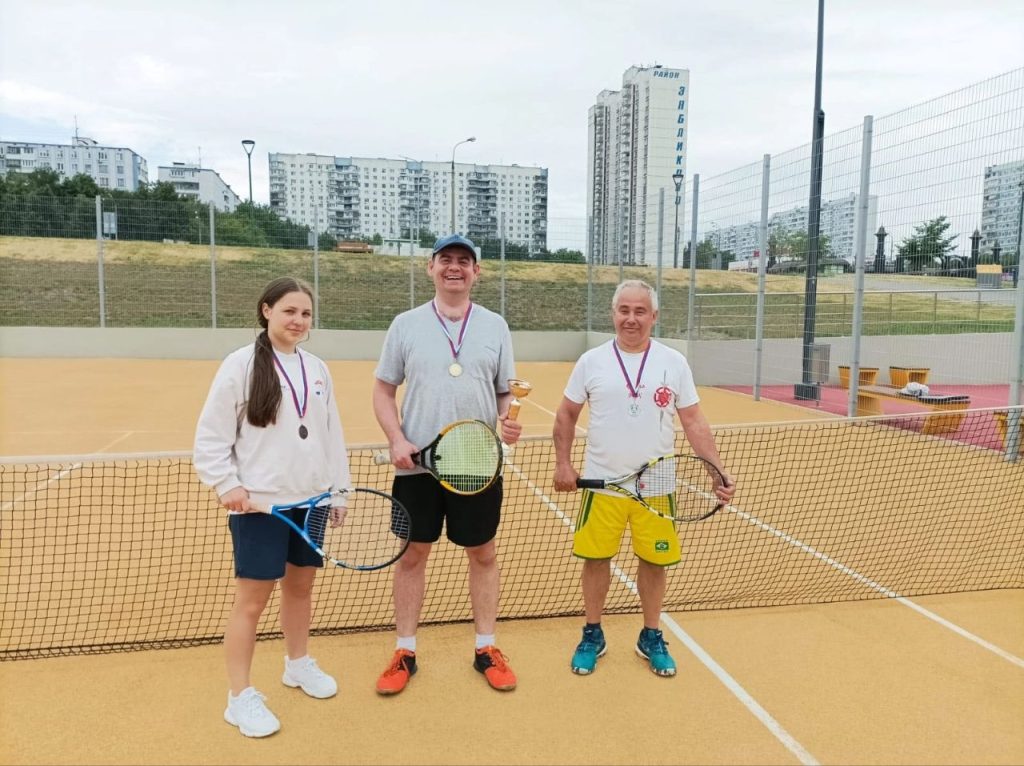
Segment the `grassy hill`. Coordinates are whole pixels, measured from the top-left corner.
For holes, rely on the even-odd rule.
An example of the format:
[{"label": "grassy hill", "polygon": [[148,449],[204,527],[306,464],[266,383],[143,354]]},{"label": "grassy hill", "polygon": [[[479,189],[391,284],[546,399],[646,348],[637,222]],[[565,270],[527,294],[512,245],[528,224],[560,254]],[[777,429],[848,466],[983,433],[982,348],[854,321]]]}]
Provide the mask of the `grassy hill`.
[{"label": "grassy hill", "polygon": [[[211,249],[205,245],[109,241],[103,243],[106,324],[113,327],[209,327],[212,323]],[[3,324],[11,326],[98,326],[100,312],[98,246],[95,240],[0,237],[0,293],[5,307]],[[327,252],[319,255],[320,327],[332,329],[385,329],[395,314],[428,300],[434,291],[423,258]],[[513,330],[581,330],[587,328],[588,269],[586,265],[508,261],[504,266],[506,318]],[[264,284],[276,276],[293,275],[314,283],[313,251],[217,246],[215,256],[216,307],[218,327],[252,327],[255,321],[255,302]],[[1001,307],[979,307],[924,297],[900,296],[898,310],[886,296],[869,296],[865,308],[866,332],[931,332],[933,323],[947,332],[1012,329],[1012,310]],[[697,272],[697,322],[701,337],[752,337],[757,284],[756,274],[702,270]],[[803,329],[803,276],[772,276],[767,279],[766,330],[767,337],[799,337]],[[848,335],[853,305],[849,281],[821,278],[818,283],[818,335]],[[688,314],[689,271],[662,269],[661,320],[663,335],[685,334]],[[592,268],[593,329],[610,330],[610,298],[620,276],[617,265]],[[502,263],[486,259],[473,299],[497,312],[501,307]],[[908,278],[908,289],[974,287],[965,280]],[[652,267],[624,268],[624,277],[656,281],[656,269]]]}]

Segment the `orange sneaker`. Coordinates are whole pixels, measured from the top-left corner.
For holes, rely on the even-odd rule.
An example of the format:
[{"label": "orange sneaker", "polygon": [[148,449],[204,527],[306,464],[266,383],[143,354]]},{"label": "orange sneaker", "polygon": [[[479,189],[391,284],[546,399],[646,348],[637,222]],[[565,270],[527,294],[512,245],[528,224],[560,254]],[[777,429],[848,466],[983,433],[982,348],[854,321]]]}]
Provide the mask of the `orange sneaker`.
[{"label": "orange sneaker", "polygon": [[376,690],[379,694],[386,695],[398,694],[404,689],[412,675],[416,674],[417,668],[415,653],[404,649],[397,649],[394,653],[390,664],[377,680]]},{"label": "orange sneaker", "polygon": [[509,691],[516,688],[517,680],[514,673],[508,664],[507,659],[496,646],[487,646],[476,650],[474,666],[477,671],[483,674],[491,687],[501,691]]}]

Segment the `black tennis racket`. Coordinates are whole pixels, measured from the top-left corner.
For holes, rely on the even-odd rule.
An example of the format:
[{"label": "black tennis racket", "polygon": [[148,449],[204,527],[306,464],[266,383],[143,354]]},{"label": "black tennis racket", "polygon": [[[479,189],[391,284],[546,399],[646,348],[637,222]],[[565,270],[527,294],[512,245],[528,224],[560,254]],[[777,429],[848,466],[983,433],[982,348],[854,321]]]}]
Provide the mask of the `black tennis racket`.
[{"label": "black tennis racket", "polygon": [[678,522],[696,522],[712,516],[725,505],[715,494],[716,488],[727,484],[722,472],[711,462],[694,455],[676,454],[653,459],[637,471],[612,479],[577,479],[576,486],[581,488],[613,490],[638,502],[656,515]]},{"label": "black tennis racket", "polygon": [[[383,492],[371,489],[356,488],[320,494],[293,504],[275,505],[268,509],[256,508],[286,523],[314,550],[328,562],[338,567],[361,571],[370,571],[384,568],[398,560],[407,550],[410,539],[411,521],[407,510],[397,499]],[[300,527],[287,512],[304,508],[305,513]],[[331,503],[336,498],[344,498],[345,508],[332,509]]]},{"label": "black tennis racket", "polygon": [[[485,422],[478,420],[461,420],[447,425],[431,443],[412,456],[415,463],[430,472],[445,489],[460,495],[473,495],[481,493],[494,484],[502,469],[504,458],[503,446],[496,432]],[[387,454],[378,454],[373,459],[378,465],[391,462]]]}]

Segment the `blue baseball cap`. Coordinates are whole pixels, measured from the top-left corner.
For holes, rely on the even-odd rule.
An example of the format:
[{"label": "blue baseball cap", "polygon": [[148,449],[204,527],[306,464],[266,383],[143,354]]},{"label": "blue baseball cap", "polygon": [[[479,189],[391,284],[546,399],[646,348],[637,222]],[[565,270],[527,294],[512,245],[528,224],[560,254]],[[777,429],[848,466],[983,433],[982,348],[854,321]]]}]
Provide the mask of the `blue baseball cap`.
[{"label": "blue baseball cap", "polygon": [[447,248],[462,248],[468,250],[472,255],[475,261],[479,260],[476,247],[472,241],[468,238],[458,234],[453,234],[437,239],[433,248],[432,255],[435,255]]}]

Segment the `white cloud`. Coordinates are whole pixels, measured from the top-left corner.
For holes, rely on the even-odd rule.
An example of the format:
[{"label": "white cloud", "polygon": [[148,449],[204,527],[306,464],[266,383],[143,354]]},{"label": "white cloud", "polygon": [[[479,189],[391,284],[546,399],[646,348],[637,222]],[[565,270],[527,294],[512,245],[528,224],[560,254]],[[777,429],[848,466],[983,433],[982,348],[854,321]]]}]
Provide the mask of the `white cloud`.
[{"label": "white cloud", "polygon": [[[307,0],[290,3],[252,0],[243,6],[186,0],[170,5],[113,0],[91,5],[67,2],[27,3],[6,7],[0,35],[0,136],[29,140],[32,135],[7,135],[12,127],[70,134],[76,114],[83,133],[105,142],[131,146],[154,166],[201,155],[237,190],[248,189],[242,138],[254,138],[253,173],[256,200],[267,200],[267,152],[278,151],[448,159],[454,141],[473,133],[479,141],[459,149],[463,160],[543,165],[549,168],[551,216],[585,215],[587,110],[600,90],[617,88],[628,65],[659,63],[691,69],[692,137],[688,171],[709,176],[810,141],[816,21],[815,4],[806,0],[720,0],[711,8],[689,2],[578,0],[556,3],[528,0],[501,6],[466,0],[357,4]],[[865,114],[882,115],[1021,65],[1024,13],[1019,2],[928,0],[829,0],[826,11],[824,107],[828,132],[857,125]]]}]

